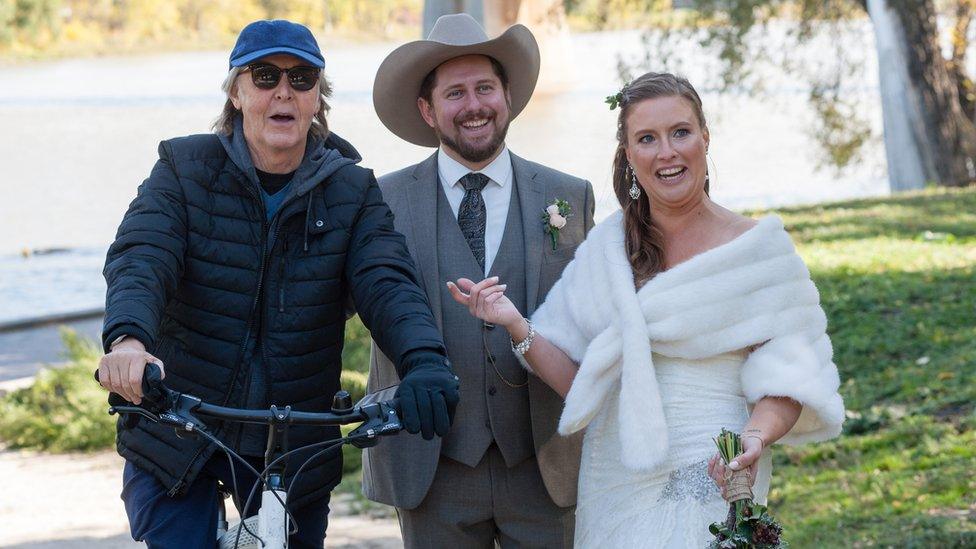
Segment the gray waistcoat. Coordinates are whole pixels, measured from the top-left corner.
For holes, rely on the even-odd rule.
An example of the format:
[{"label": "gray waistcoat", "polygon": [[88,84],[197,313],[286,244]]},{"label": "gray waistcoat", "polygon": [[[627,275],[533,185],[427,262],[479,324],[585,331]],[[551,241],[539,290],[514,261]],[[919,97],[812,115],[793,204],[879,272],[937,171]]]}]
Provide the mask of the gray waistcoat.
[{"label": "gray waistcoat", "polygon": [[[484,323],[469,314],[468,309],[456,304],[442,286],[443,320],[443,336],[452,364],[461,381],[461,399],[451,431],[444,439],[442,447],[443,455],[472,467],[476,466],[494,439],[509,468],[535,454],[531,430],[526,428],[530,417],[528,389],[524,385],[528,375],[513,356],[508,332],[502,327],[486,327]],[[499,277],[501,282],[507,285],[506,296],[522,311],[526,310],[525,253],[521,211],[514,179],[512,193],[503,236],[489,275]],[[438,236],[437,258],[440,275],[443,280],[456,280],[463,277],[478,281],[484,277],[461,231],[443,191],[439,189],[437,210]],[[514,387],[502,380],[498,373],[511,383],[524,386]]]}]

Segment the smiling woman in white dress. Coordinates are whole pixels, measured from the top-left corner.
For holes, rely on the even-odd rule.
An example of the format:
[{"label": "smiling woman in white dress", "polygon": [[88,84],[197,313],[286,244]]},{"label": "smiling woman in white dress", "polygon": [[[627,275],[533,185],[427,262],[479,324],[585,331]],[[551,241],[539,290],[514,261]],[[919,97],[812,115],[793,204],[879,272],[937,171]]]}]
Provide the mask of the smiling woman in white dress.
[{"label": "smiling woman in white dress", "polygon": [[687,81],[669,74],[649,73],[626,85],[619,95],[618,146],[614,161],[613,186],[622,208],[593,229],[529,323],[504,295],[505,285],[494,277],[477,283],[464,279],[448,284],[455,299],[478,317],[507,328],[523,364],[567,399],[559,430],[566,435],[586,427],[578,493],[576,547],[704,547],[710,538],[707,525],[724,519],[728,509],[720,490],[726,471],[716,458],[712,439],[723,427],[743,433],[744,452],[730,465],[750,471],[756,500],[765,501],[771,475],[769,446],[775,442],[798,443],[837,436],[844,416],[838,376],[817,291],[779,218],[771,215],[756,221],[727,210],[709,199],[706,157],[710,138],[699,96]]}]

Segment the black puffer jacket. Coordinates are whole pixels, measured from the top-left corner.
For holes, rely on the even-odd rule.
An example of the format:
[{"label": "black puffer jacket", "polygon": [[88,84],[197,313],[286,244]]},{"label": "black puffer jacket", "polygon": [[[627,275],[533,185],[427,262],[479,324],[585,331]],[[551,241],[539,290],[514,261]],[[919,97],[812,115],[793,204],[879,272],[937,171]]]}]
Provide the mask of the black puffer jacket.
[{"label": "black puffer jacket", "polygon": [[[257,179],[239,123],[233,136],[197,135],[161,142],[159,160],[127,211],[109,251],[104,271],[107,292],[103,345],[126,333],[137,338],[166,365],[166,385],[210,402],[239,407],[244,404],[247,370],[242,358],[250,330],[257,330],[270,388],[270,402],[305,411],[326,411],[339,387],[346,304],[349,297],[384,352],[402,366],[430,354],[446,355],[402,236],[393,230],[393,220],[370,171],[356,166],[358,153],[335,135],[325,142],[311,140],[288,194],[274,221],[267,223]],[[120,455],[154,474],[174,496],[183,493],[215,448],[200,438],[179,438],[172,429],[142,419],[134,429],[119,429],[117,444]],[[288,498],[296,507],[324,495],[340,481],[342,456],[337,450],[304,471]],[[290,447],[338,436],[337,428],[291,428]],[[227,440],[237,427],[217,424],[218,437]],[[291,459],[287,470],[293,474],[302,460]]]}]

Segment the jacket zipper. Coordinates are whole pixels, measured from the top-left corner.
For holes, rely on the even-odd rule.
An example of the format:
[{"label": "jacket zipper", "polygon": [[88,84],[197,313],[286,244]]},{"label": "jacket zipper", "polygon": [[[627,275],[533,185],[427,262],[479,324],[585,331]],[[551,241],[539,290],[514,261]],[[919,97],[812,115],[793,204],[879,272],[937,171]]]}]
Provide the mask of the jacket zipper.
[{"label": "jacket zipper", "polygon": [[[244,337],[242,340],[234,372],[232,376],[231,383],[224,397],[222,405],[226,406],[230,399],[237,378],[241,371],[243,364],[242,364],[250,334],[253,327],[255,312],[260,300],[266,266],[270,253],[267,239],[268,229],[266,210],[264,203],[253,191],[250,187],[246,187],[254,198],[258,200],[261,205],[262,225],[262,260],[259,272],[257,286],[250,310]],[[245,391],[249,388],[245,387]]]},{"label": "jacket zipper", "polygon": [[[271,382],[269,374],[269,366],[266,351],[266,345],[260,344],[260,350],[264,372],[261,374],[264,376],[265,402],[269,404],[273,404],[271,396]],[[279,209],[272,221],[274,228],[274,233],[270,242],[268,254],[266,261],[270,258],[279,236],[281,223],[278,215],[283,210]],[[267,333],[267,322],[265,316],[266,307],[262,307],[259,313],[261,321],[259,329],[259,339]],[[259,291],[261,281],[259,279]]]},{"label": "jacket zipper", "polygon": [[[263,199],[248,185],[244,185],[248,192],[261,205],[262,223],[262,261],[259,273],[257,289],[250,310],[247,327],[241,346],[232,379],[231,389],[242,367],[242,362],[253,325],[256,308],[259,304],[268,262],[273,252],[280,230],[279,215],[293,199],[283,202],[272,220],[272,225],[268,224],[266,207]],[[223,406],[229,402],[231,391],[230,388],[225,396]],[[271,225],[275,230],[270,242],[267,238]],[[263,310],[260,313],[263,321]]]},{"label": "jacket zipper", "polygon": [[288,250],[288,242],[287,239],[282,243],[283,248],[281,257],[279,263],[279,275],[278,280],[279,288],[278,312],[282,314],[285,310],[284,304],[285,298],[284,267],[285,261]]},{"label": "jacket zipper", "polygon": [[[230,399],[233,387],[242,368],[242,363],[247,344],[253,324],[255,310],[259,302],[263,285],[265,270],[280,229],[280,223],[275,226],[275,233],[269,247],[267,237],[269,229],[266,207],[263,200],[250,185],[243,185],[252,198],[258,201],[261,206],[262,224],[262,261],[259,273],[257,289],[250,311],[247,325],[231,380],[230,386],[224,396],[222,405],[226,406]],[[168,492],[170,496],[176,495],[185,483],[185,479],[190,466],[189,465],[172,489]],[[191,466],[210,445],[208,444],[200,448],[190,461]],[[270,383],[266,383],[266,399],[270,402]],[[278,213],[282,213],[288,202],[284,202],[279,207]],[[261,351],[264,360],[264,345]],[[245,391],[249,388],[245,387]]]}]

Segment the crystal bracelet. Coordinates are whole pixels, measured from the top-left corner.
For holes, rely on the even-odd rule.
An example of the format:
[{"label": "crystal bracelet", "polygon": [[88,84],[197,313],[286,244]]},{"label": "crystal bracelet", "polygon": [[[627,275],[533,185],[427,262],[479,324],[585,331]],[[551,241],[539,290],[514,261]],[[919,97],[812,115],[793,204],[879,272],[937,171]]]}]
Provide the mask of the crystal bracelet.
[{"label": "crystal bracelet", "polygon": [[513,352],[520,357],[524,355],[529,349],[536,335],[536,333],[530,320],[524,319],[528,327],[528,334],[523,340],[517,343],[512,338],[511,343]]}]

